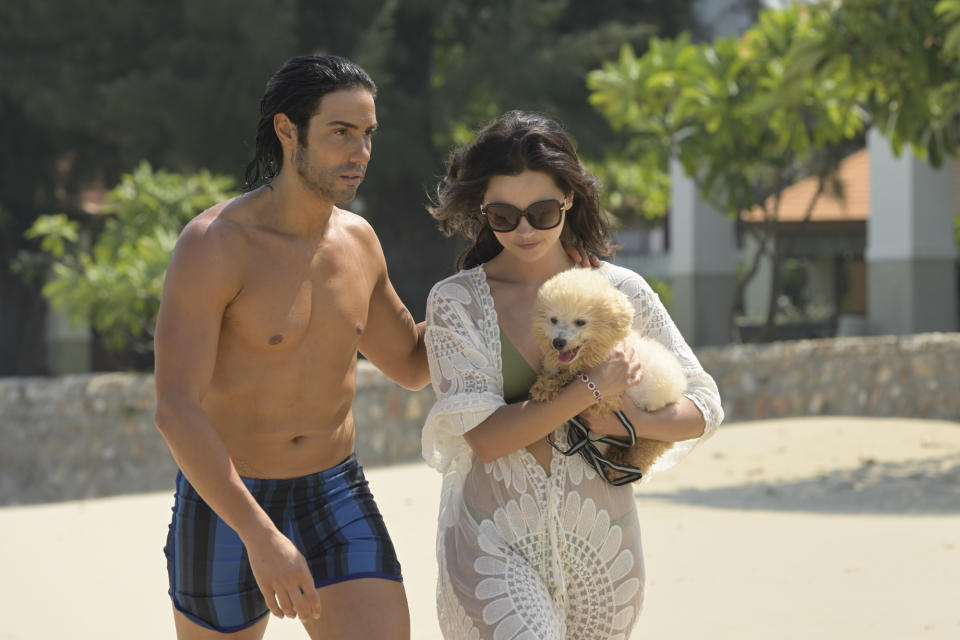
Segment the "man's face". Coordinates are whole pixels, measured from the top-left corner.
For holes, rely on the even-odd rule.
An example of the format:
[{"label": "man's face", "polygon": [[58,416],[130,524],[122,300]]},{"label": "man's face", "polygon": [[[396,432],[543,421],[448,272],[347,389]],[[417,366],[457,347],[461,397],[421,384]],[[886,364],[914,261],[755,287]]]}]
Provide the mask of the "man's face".
[{"label": "man's face", "polygon": [[371,155],[371,137],[377,126],[374,99],[370,92],[362,88],[331,92],[321,99],[317,111],[310,119],[305,142],[296,144],[293,165],[305,186],[324,199],[337,203],[349,202],[355,197],[357,189],[362,181]]}]

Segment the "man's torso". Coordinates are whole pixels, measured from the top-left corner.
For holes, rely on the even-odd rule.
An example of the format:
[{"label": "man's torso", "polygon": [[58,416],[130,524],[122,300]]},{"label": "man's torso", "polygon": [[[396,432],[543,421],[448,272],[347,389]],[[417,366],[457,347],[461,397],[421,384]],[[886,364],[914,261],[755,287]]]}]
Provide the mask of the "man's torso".
[{"label": "man's torso", "polygon": [[335,211],[323,239],[316,243],[251,223],[242,210],[223,222],[239,226],[243,239],[235,257],[240,290],[224,311],[212,380],[201,405],[223,441],[240,474],[251,477],[291,477],[309,474],[339,464],[354,448],[354,432],[350,407],[354,393],[357,348],[366,324],[371,291],[378,277],[376,260],[365,259],[364,246],[353,214]]}]

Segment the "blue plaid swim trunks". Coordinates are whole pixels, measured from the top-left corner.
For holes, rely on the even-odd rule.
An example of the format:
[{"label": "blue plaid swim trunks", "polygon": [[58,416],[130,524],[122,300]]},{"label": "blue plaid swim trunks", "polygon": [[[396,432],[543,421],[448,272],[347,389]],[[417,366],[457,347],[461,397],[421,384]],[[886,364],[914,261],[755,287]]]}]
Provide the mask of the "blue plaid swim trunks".
[{"label": "blue plaid swim trunks", "polygon": [[[289,479],[243,479],[247,488],[276,525],[304,554],[317,587],[353,579],[374,577],[402,581],[400,566],[392,543],[356,457],[352,455],[336,466],[305,477]],[[173,516],[164,550],[167,560],[170,595],[176,608],[198,625],[225,633],[241,630],[254,624],[269,612],[249,564],[246,551],[238,535],[212,511],[182,474],[178,472]]]}]

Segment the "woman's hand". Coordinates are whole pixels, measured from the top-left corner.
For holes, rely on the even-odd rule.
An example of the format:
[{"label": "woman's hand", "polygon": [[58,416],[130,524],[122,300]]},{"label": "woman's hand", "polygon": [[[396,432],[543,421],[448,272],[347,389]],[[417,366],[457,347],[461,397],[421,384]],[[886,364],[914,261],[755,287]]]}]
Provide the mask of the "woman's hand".
[{"label": "woman's hand", "polygon": [[595,255],[582,248],[564,245],[564,249],[572,261],[577,265],[584,268],[599,267],[601,263],[600,259]]},{"label": "woman's hand", "polygon": [[620,343],[612,350],[604,362],[586,372],[587,376],[596,384],[598,390],[602,397],[611,397],[619,395],[627,389],[639,383],[643,374],[639,360],[632,349],[624,343]]}]

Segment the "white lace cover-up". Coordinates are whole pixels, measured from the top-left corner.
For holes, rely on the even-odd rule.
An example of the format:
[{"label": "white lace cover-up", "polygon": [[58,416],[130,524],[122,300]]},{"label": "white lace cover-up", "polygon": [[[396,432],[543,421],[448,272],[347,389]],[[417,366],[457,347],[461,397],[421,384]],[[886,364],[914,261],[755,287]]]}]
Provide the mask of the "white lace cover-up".
[{"label": "white lace cover-up", "polygon": [[[437,541],[438,575],[437,597],[440,626],[446,640],[500,640],[627,639],[640,611],[644,595],[644,567],[633,486],[612,487],[577,455],[567,457],[553,450],[549,476],[525,447],[486,465],[476,457],[462,435],[504,405],[498,321],[483,266],[459,272],[434,286],[428,298],[426,340],[433,388],[438,398],[425,423],[422,442],[425,461],[443,474]],[[723,416],[716,385],[697,360],[648,283],[632,271],[606,263],[601,268],[615,286],[628,295],[635,308],[634,328],[662,342],[678,356],[688,380],[687,394],[706,418],[705,439],[719,426]],[[670,467],[693,448],[699,439],[678,442],[650,471],[654,472]],[[561,447],[567,444],[561,428],[553,433]]]}]

